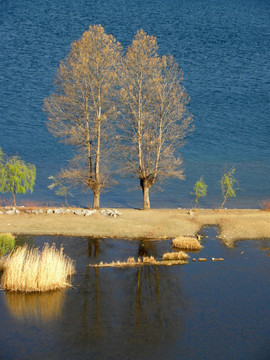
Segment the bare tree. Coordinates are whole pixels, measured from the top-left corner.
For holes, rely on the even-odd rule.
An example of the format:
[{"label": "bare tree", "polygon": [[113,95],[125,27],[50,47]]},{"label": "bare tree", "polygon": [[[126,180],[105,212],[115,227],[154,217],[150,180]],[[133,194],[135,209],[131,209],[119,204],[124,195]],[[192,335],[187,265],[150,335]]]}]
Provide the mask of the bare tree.
[{"label": "bare tree", "polygon": [[181,83],[183,76],[172,56],[160,58],[157,53],[158,46],[155,37],[147,35],[144,31],[139,30],[125,55],[121,80],[121,103],[123,115],[120,125],[121,154],[125,162],[123,170],[139,178],[141,188],[143,192],[143,209],[150,209],[149,191],[156,182],[172,177],[184,180],[181,157],[178,150],[184,145],[187,133],[193,131],[192,120],[192,115],[188,113],[186,106],[189,100],[186,92]]},{"label": "bare tree", "polygon": [[112,123],[117,114],[114,97],[118,78],[117,68],[120,63],[122,48],[112,35],[107,35],[101,25],[89,27],[79,40],[72,43],[70,52],[65,59],[61,62],[54,82],[56,91],[44,101],[44,109],[48,115],[48,129],[55,137],[59,137],[66,144],[75,148],[75,156],[70,162],[69,167],[61,171],[57,176],[75,185],[87,190],[91,189],[94,195],[93,208],[100,208],[100,194],[102,189],[110,184],[111,178],[109,167],[110,162],[108,149],[113,138],[114,127]]}]

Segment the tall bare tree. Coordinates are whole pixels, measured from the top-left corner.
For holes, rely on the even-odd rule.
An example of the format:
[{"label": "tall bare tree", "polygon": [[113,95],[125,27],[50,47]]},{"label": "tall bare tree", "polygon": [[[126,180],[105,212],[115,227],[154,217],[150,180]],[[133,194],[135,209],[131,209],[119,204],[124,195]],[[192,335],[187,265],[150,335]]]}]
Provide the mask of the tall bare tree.
[{"label": "tall bare tree", "polygon": [[172,177],[184,180],[181,157],[178,150],[184,145],[186,136],[189,132],[193,131],[192,120],[192,115],[188,113],[186,106],[189,100],[187,93],[181,84],[183,77],[182,73],[172,56],[160,58],[157,53],[158,47],[155,37],[147,35],[144,31],[139,30],[125,55],[121,80],[121,103],[123,115],[120,125],[121,131],[120,137],[122,149],[121,154],[125,162],[124,169],[126,173],[132,174],[139,178],[141,188],[143,192],[143,209],[150,209],[149,191],[156,182]]},{"label": "tall bare tree", "polygon": [[75,148],[75,156],[70,162],[68,168],[61,171],[57,176],[73,185],[80,186],[87,190],[92,189],[94,195],[93,208],[100,208],[100,191],[111,182],[111,178],[108,163],[110,162],[108,149],[114,137],[112,133],[114,129],[112,122],[116,117],[117,113],[114,96],[118,79],[118,73],[117,68],[120,64],[122,48],[112,35],[107,35],[101,25],[90,26],[79,40],[72,43],[70,52],[65,59],[61,62],[54,82],[56,91],[44,101],[44,108],[48,115],[48,129],[55,137],[59,137],[65,143]]}]

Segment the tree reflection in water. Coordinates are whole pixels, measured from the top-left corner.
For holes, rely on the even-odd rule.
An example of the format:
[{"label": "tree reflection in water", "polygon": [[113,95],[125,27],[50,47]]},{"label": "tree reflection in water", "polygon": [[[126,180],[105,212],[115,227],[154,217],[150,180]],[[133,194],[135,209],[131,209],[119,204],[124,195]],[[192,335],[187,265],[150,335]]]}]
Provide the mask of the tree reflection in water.
[{"label": "tree reflection in water", "polygon": [[[68,299],[69,318],[68,322],[73,324],[73,332],[61,331],[61,335],[70,344],[83,346],[101,351],[115,354],[120,350],[116,348],[121,343],[121,351],[124,351],[125,347],[132,348],[138,352],[140,348],[146,350],[153,349],[153,345],[157,347],[164,341],[168,344],[178,341],[184,329],[184,318],[188,308],[187,301],[182,293],[180,279],[181,271],[180,267],[147,266],[130,268],[93,268],[87,267],[82,279],[78,279],[80,285],[75,295],[71,290]],[[99,239],[88,239],[88,255],[89,263],[100,262],[110,245]],[[155,241],[140,241],[137,248],[137,256],[156,256],[156,251]],[[66,319],[61,326],[65,327]]]}]

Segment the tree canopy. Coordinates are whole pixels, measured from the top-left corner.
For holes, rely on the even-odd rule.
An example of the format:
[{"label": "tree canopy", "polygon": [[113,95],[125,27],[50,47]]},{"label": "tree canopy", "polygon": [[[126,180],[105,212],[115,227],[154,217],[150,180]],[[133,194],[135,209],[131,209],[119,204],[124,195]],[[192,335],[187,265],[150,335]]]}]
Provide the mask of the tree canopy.
[{"label": "tree canopy", "polygon": [[192,116],[187,110],[186,106],[189,100],[187,93],[181,83],[183,76],[181,71],[172,56],[159,57],[157,53],[158,47],[155,37],[148,35],[141,29],[136,35],[131,45],[127,50],[123,63],[123,68],[121,82],[121,101],[122,119],[120,123],[121,155],[125,161],[124,171],[139,178],[140,183],[143,193],[143,209],[150,209],[149,191],[154,184],[171,177],[184,179],[182,160],[178,150],[184,145],[186,136],[189,132],[193,131]]},{"label": "tree canopy", "polygon": [[36,178],[36,170],[35,165],[25,163],[20,157],[16,156],[11,157],[6,159],[1,149],[0,150],[0,175],[1,173],[0,191],[4,193],[8,192],[12,193],[13,197],[14,206],[16,206],[16,194],[20,193],[24,194],[29,191],[32,193]]},{"label": "tree canopy", "polygon": [[235,167],[232,167],[229,171],[225,172],[220,182],[223,196],[223,201],[221,205],[221,209],[223,209],[225,203],[229,197],[236,197],[235,191],[237,190],[236,185],[238,185],[238,182],[236,178],[235,177]]},{"label": "tree canopy", "polygon": [[72,43],[70,52],[60,64],[54,83],[56,91],[44,101],[44,108],[48,115],[48,129],[55,137],[59,137],[64,143],[72,146],[75,151],[75,156],[70,162],[69,167],[61,171],[57,176],[76,186],[80,186],[85,190],[91,189],[94,195],[93,208],[100,208],[100,191],[111,183],[109,150],[114,139],[113,134],[115,130],[113,120],[117,117],[116,100],[114,96],[118,82],[118,67],[121,62],[121,54],[122,48],[112,35],[107,35],[101,25],[89,27],[79,40]]}]

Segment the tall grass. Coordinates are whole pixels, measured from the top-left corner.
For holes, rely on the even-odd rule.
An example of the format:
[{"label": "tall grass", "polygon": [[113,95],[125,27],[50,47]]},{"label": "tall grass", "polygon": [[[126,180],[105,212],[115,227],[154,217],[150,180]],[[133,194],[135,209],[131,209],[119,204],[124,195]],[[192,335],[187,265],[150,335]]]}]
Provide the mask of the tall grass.
[{"label": "tall grass", "polygon": [[1,285],[2,289],[11,291],[32,292],[40,292],[61,289],[71,285],[70,280],[71,276],[75,271],[75,262],[63,254],[63,247],[59,250],[56,248],[54,243],[51,247],[46,243],[41,251],[35,248],[29,249],[26,244],[22,247],[19,247],[7,256],[2,263],[3,274],[1,280]]},{"label": "tall grass", "polygon": [[178,248],[184,250],[200,250],[202,249],[202,245],[200,243],[197,239],[193,237],[188,237],[180,236],[174,239],[173,238],[172,245],[173,247]]},{"label": "tall grass", "polygon": [[0,256],[4,256],[7,252],[13,250],[15,246],[15,237],[10,233],[2,233],[4,234],[0,234]]}]

